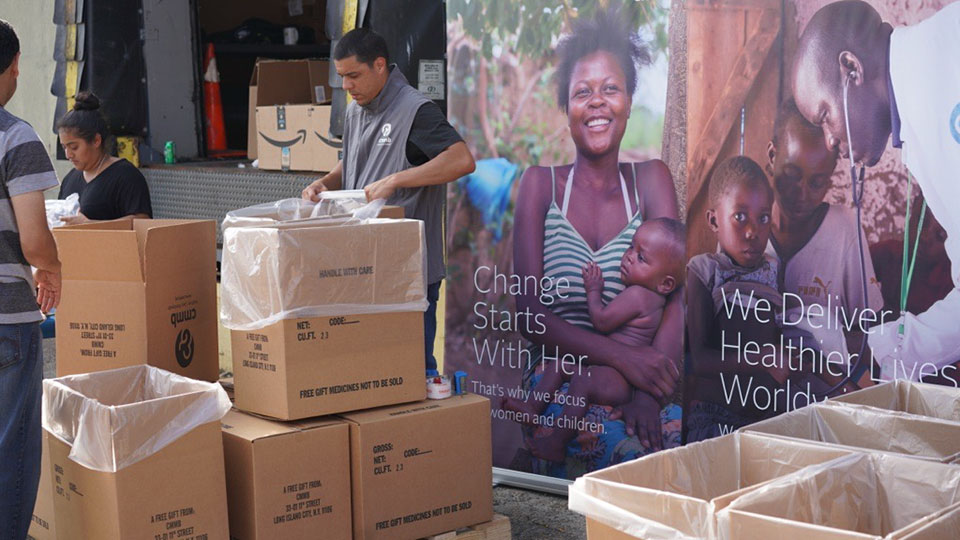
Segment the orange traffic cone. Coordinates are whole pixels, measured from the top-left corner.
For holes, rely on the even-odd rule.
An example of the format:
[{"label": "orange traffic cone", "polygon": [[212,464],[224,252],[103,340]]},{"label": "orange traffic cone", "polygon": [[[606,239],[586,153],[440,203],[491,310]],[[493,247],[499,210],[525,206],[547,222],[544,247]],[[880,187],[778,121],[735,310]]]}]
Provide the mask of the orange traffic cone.
[{"label": "orange traffic cone", "polygon": [[226,150],[227,146],[222,103],[221,99],[219,78],[214,51],[214,44],[207,44],[204,67],[204,82],[203,86],[204,100],[204,118],[206,141],[206,148],[209,156],[215,155]]}]

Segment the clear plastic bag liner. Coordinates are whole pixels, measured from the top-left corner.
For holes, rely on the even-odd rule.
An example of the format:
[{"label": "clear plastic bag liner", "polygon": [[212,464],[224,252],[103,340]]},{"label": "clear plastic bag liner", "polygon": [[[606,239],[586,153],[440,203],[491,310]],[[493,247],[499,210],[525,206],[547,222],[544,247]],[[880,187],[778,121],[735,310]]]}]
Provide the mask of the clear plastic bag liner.
[{"label": "clear plastic bag liner", "polygon": [[194,380],[151,366],[142,365],[105,371],[43,380],[42,421],[44,429],[72,447],[68,458],[90,469],[106,472],[117,472],[155,454],[199,425],[220,420],[231,407],[227,394],[219,384]]},{"label": "clear plastic bag liner", "polygon": [[906,413],[863,407],[845,407],[828,404],[815,404],[741,428],[747,432],[756,432],[779,436],[845,446],[845,447],[907,455],[918,458],[952,463],[960,457],[960,424]]},{"label": "clear plastic bag liner", "polygon": [[349,218],[320,218],[257,226],[227,227],[224,232],[221,274],[221,323],[230,330],[256,330],[286,319],[414,311],[426,311],[428,304],[426,298],[426,248],[422,222],[418,220],[372,219],[367,216],[378,214],[384,203],[380,200],[358,209],[356,216]]},{"label": "clear plastic bag liner", "polygon": [[889,455],[856,453],[825,463],[811,466],[763,485],[740,496],[717,513],[718,536],[722,539],[757,538],[764,530],[776,528],[778,540],[818,538],[938,538],[934,536],[915,536],[912,532],[960,507],[960,467],[920,461]]},{"label": "clear plastic bag liner", "polygon": [[260,226],[313,218],[336,216],[348,216],[367,205],[366,196],[363,190],[343,190],[341,191],[320,192],[320,201],[316,203],[299,198],[284,199],[272,202],[255,205],[231,211],[227,213],[222,224],[222,230],[226,231],[230,227]]},{"label": "clear plastic bag liner", "polygon": [[949,421],[960,422],[960,389],[952,387],[912,382],[907,380],[895,380],[830,399],[828,403],[839,403],[869,406],[894,411],[902,412]]},{"label": "clear plastic bag liner", "polygon": [[677,540],[714,538],[714,509],[744,490],[798,470],[811,464],[821,463],[850,453],[843,449],[813,445],[802,441],[791,441],[745,433],[735,433],[721,437],[661,452],[586,475],[577,479],[568,492],[570,509],[634,537],[652,540]]},{"label": "clear plastic bag liner", "polygon": [[65,225],[61,218],[75,216],[80,213],[79,195],[75,193],[61,200],[59,199],[45,200],[46,215],[48,226],[51,229]]}]

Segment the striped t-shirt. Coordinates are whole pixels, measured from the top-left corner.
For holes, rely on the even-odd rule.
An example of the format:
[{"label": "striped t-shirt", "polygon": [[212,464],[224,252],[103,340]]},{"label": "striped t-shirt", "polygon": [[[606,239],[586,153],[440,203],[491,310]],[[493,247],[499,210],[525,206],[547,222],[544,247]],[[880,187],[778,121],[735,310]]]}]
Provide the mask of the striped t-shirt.
[{"label": "striped t-shirt", "polygon": [[0,324],[14,324],[39,321],[43,319],[39,311],[31,269],[22,252],[18,228],[10,198],[33,191],[41,191],[57,186],[58,181],[50,159],[38,136],[29,124],[0,107]]}]

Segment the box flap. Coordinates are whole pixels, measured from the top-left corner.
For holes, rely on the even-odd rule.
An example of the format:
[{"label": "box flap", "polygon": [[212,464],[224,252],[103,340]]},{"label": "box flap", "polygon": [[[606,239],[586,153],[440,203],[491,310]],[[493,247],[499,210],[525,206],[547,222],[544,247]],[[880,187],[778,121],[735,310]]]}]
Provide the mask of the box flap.
[{"label": "box flap", "polygon": [[269,420],[242,412],[234,408],[225,415],[221,421],[221,425],[224,432],[251,442],[262,438],[293,433],[300,431],[296,426],[289,424]]},{"label": "box flap", "polygon": [[276,436],[306,431],[344,424],[343,420],[333,417],[322,417],[299,421],[289,422],[283,422],[267,418],[234,408],[227,413],[221,421],[223,432],[252,442],[258,440]]},{"label": "box flap", "polygon": [[469,406],[485,403],[489,403],[489,399],[473,394],[467,394],[439,400],[428,400],[361,411],[339,415],[343,419],[360,425],[374,423],[402,416],[418,416],[438,410]]},{"label": "box flap", "polygon": [[[216,222],[212,220],[134,220],[134,227],[137,233],[143,261],[143,275],[148,282],[163,278],[173,272],[189,272],[215,268],[216,261],[212,258],[215,253]],[[185,245],[196,246],[197,250],[184,250]],[[202,253],[207,253],[211,258],[205,261]]]},{"label": "box flap", "polygon": [[313,91],[311,86],[309,66],[308,61],[302,60],[281,61],[277,60],[262,60],[257,63],[257,106],[267,106],[289,104],[308,104],[313,103]]},{"label": "box flap", "polygon": [[133,225],[130,220],[124,220],[55,228],[53,232],[63,267],[63,280],[126,281],[144,281],[141,253],[137,234],[132,229]]}]

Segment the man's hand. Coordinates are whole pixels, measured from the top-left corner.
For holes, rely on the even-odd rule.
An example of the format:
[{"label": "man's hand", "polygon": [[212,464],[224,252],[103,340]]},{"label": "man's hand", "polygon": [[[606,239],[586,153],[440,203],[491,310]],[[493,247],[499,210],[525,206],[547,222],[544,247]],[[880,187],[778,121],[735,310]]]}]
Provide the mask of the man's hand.
[{"label": "man's hand", "polygon": [[74,216],[65,216],[60,219],[66,225],[77,225],[87,223],[89,223],[91,220],[86,217],[83,213],[79,213]]},{"label": "man's hand", "polygon": [[379,199],[388,199],[393,196],[397,189],[397,174],[392,174],[367,186],[364,189],[366,196],[368,202]]},{"label": "man's hand", "polygon": [[302,191],[301,195],[302,199],[314,202],[319,202],[320,198],[320,193],[328,190],[328,189],[321,179],[310,184]]},{"label": "man's hand", "polygon": [[45,313],[49,313],[52,310],[57,307],[60,301],[61,289],[61,273],[58,271],[49,271],[37,269],[34,272],[34,278],[37,285],[37,300],[41,310]]}]

